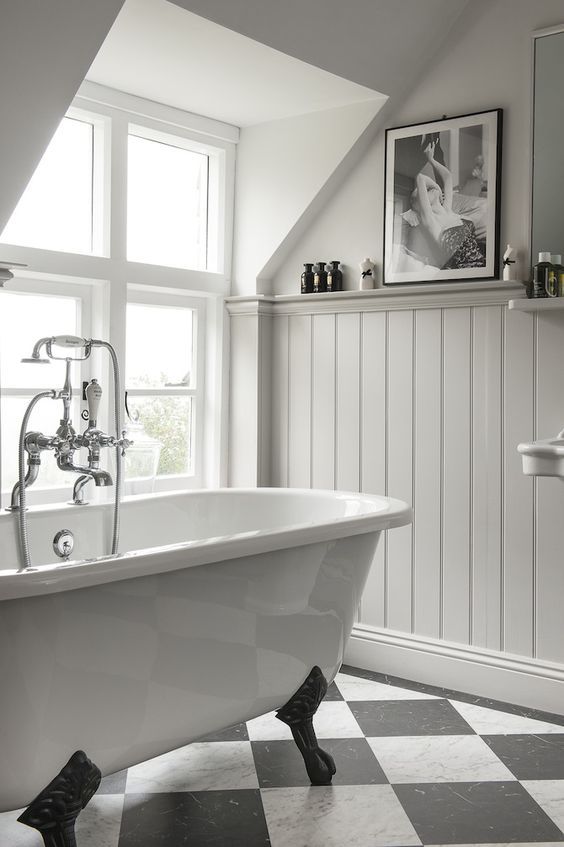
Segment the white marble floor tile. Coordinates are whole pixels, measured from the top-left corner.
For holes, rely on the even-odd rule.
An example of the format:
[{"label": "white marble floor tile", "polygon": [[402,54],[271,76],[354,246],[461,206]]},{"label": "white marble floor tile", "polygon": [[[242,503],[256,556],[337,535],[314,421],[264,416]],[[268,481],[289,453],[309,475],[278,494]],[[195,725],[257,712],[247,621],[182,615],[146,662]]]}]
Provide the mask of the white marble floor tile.
[{"label": "white marble floor tile", "polygon": [[[329,701],[321,703],[318,710],[313,719],[314,728],[318,739],[325,738],[336,738],[363,737],[363,733],[345,701]],[[292,735],[289,727],[275,717],[275,711],[246,722],[250,740],[259,741],[291,739]]]},{"label": "white marble floor tile", "polygon": [[0,844],[12,847],[42,847],[43,843],[43,839],[38,832],[17,822],[17,819],[24,809],[20,809],[15,811],[0,813]]},{"label": "white marble floor tile", "polygon": [[526,780],[520,782],[525,789],[545,812],[564,833],[564,780]]},{"label": "white marble floor tile", "polygon": [[[562,842],[491,842],[493,843],[468,844],[457,844],[456,847],[518,847],[531,847],[562,847]],[[426,847],[452,847],[452,845],[429,845]]]},{"label": "white marble floor tile", "polygon": [[[76,828],[77,840],[81,847],[118,847],[122,813],[124,800],[123,795],[101,795],[94,797],[78,817]],[[5,847],[42,847],[43,840],[40,834],[35,830],[16,821],[23,810],[19,810],[0,814],[0,846]]]},{"label": "white marble floor tile", "polygon": [[440,699],[433,695],[389,685],[379,682],[360,678],[341,673],[338,673],[335,679],[338,689],[346,700],[354,701],[375,700],[405,700],[428,699]]},{"label": "white marble floor tile", "polygon": [[511,781],[516,779],[482,739],[477,736],[463,736],[382,737],[367,739],[387,777],[391,783]]},{"label": "white marble floor tile", "polygon": [[272,847],[368,847],[393,847],[397,845],[421,845],[413,827],[391,787],[387,785],[369,786],[340,786],[276,789],[262,789],[261,794]]},{"label": "white marble floor tile", "polygon": [[245,741],[214,743],[194,743],[130,768],[127,776],[126,793],[150,793],[216,790],[247,789],[259,788],[250,743]]},{"label": "white marble floor tile", "polygon": [[452,705],[478,734],[488,735],[493,734],[540,734],[555,733],[564,734],[564,727],[554,724],[491,709],[455,700],[450,700]]},{"label": "white marble floor tile", "polygon": [[77,842],[82,847],[118,847],[124,799],[124,795],[95,795],[79,816],[76,827]]}]

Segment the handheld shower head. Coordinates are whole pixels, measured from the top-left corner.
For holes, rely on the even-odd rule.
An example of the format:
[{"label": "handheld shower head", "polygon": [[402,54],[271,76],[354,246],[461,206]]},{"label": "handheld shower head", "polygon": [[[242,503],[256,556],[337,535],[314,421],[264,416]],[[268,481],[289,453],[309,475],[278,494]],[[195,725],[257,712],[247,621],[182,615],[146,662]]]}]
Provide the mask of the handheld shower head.
[{"label": "handheld shower head", "polygon": [[20,360],[22,364],[23,363],[33,363],[50,364],[50,360],[45,358],[33,357],[25,357]]}]

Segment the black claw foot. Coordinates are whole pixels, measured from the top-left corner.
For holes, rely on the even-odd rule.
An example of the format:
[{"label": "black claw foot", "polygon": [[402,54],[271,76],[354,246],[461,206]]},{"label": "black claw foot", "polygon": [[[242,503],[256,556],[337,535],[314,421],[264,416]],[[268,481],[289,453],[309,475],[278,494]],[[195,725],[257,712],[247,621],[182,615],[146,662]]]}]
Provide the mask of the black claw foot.
[{"label": "black claw foot", "polygon": [[327,682],[319,667],[314,666],[303,684],[289,701],[276,713],[276,717],[289,726],[292,732],[293,737],[302,755],[309,778],[313,785],[327,785],[331,783],[332,777],[336,770],[333,758],[319,747],[313,726],[313,717],[327,691]]},{"label": "black claw foot", "polygon": [[98,788],[101,780],[101,772],[87,757],[83,751],[76,751],[59,773],[39,795],[34,799],[20,816],[18,821],[39,831],[43,839],[45,847],[76,847],[75,824],[77,816],[90,800]]}]

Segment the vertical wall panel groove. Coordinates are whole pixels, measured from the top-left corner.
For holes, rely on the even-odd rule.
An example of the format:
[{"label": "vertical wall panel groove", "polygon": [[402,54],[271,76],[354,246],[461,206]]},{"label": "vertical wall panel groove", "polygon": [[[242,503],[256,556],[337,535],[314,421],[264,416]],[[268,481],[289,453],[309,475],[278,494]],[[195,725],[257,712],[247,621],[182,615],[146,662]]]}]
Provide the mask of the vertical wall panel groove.
[{"label": "vertical wall panel groove", "polygon": [[469,402],[470,424],[469,455],[469,526],[468,530],[469,540],[469,566],[469,643],[474,645],[474,606],[473,602],[474,594],[474,546],[473,542],[474,526],[474,352],[475,310],[472,306],[469,311],[470,322],[469,337]]},{"label": "vertical wall panel groove", "polygon": [[445,315],[445,310],[441,308],[441,328],[440,333],[441,347],[440,370],[440,559],[439,566],[440,570],[439,589],[439,637],[441,640],[444,636],[444,463],[444,425],[445,403],[444,387],[445,361],[445,335],[444,331]]},{"label": "vertical wall panel groove", "polygon": [[[390,313],[386,311],[385,320],[385,361],[384,365],[385,371],[385,479],[385,495],[389,497],[389,385],[389,372],[390,368],[389,361]],[[388,628],[389,622],[389,536],[387,531],[384,535],[384,626]]]},{"label": "vertical wall panel groove", "polygon": [[417,447],[416,443],[417,421],[416,388],[417,366],[416,352],[417,342],[417,312],[413,309],[412,316],[412,338],[411,385],[412,395],[411,399],[412,415],[411,438],[411,500],[414,516],[411,538],[411,596],[410,601],[411,611],[410,632],[415,633],[415,628],[417,579],[415,551],[416,537],[416,504],[417,500],[416,493],[416,465]]},{"label": "vertical wall panel groove", "polygon": [[[412,396],[412,365],[413,323],[411,311],[390,312],[388,345],[389,357],[388,410],[390,422],[388,437],[388,458],[389,464],[388,477],[389,495],[410,502],[412,491],[412,427],[413,419]],[[388,624],[392,629],[409,632],[411,627],[412,569],[411,560],[412,542],[412,526],[405,526],[390,532],[388,539]]]},{"label": "vertical wall panel groove", "polygon": [[336,351],[335,344],[335,315],[313,315],[312,332],[312,399],[311,403],[312,415],[311,429],[312,437],[311,460],[311,483],[314,488],[334,489],[335,475],[334,458],[335,444],[336,408],[337,400],[335,392],[336,387],[335,364]]},{"label": "vertical wall panel groove", "polygon": [[415,368],[414,381],[414,488],[415,492],[414,535],[415,581],[414,589],[415,633],[438,639],[440,628],[441,574],[441,464],[442,446],[441,403],[442,394],[441,379],[442,346],[441,339],[441,309],[422,309],[416,311],[416,329],[414,351]]},{"label": "vertical wall panel groove", "polygon": [[444,520],[443,540],[444,548],[444,635],[445,640],[468,644],[470,624],[469,615],[469,529],[468,522],[470,490],[469,466],[470,438],[469,380],[470,376],[470,314],[468,308],[454,308],[445,311],[444,338],[445,349],[444,364]]},{"label": "vertical wall panel groove", "polygon": [[[367,493],[379,494],[386,491],[386,364],[387,354],[386,331],[387,318],[384,312],[362,313],[361,352],[361,392],[362,403],[361,422],[361,447],[362,463],[361,478],[362,490]],[[379,543],[362,599],[362,621],[372,626],[383,627],[385,623],[386,578],[385,571],[385,532]]]},{"label": "vertical wall panel groove", "polygon": [[500,480],[499,518],[500,524],[499,549],[500,568],[499,577],[499,650],[505,650],[505,547],[504,543],[505,533],[505,512],[504,508],[506,487],[505,466],[504,458],[506,446],[505,439],[505,430],[506,386],[505,379],[506,357],[506,307],[500,307],[501,312],[500,377],[500,466],[499,470]]},{"label": "vertical wall panel groove", "polygon": [[337,315],[337,337],[338,355],[336,359],[337,386],[336,433],[337,448],[336,485],[337,489],[359,491],[358,459],[359,451],[359,420],[358,416],[360,387],[359,380],[359,338],[360,314],[355,312]]}]

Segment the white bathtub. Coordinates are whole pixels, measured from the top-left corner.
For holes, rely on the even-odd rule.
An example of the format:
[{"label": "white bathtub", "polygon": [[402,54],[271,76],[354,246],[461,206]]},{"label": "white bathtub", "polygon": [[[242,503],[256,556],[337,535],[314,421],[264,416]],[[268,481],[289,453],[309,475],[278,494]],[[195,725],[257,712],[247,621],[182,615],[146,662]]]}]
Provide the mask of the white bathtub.
[{"label": "white bathtub", "polygon": [[[280,707],[297,690],[315,664],[330,682],[337,673],[381,530],[411,522],[410,508],[400,501],[369,495],[285,489],[222,490],[133,498],[124,500],[120,550],[128,551],[116,557],[100,556],[111,538],[111,506],[36,508],[28,512],[33,570],[17,574],[17,516],[3,512],[0,521],[0,812],[25,806],[50,781],[74,751],[83,748],[105,775],[178,747],[206,734]],[[63,527],[75,533],[77,560],[68,563],[54,562],[52,538]]]}]

